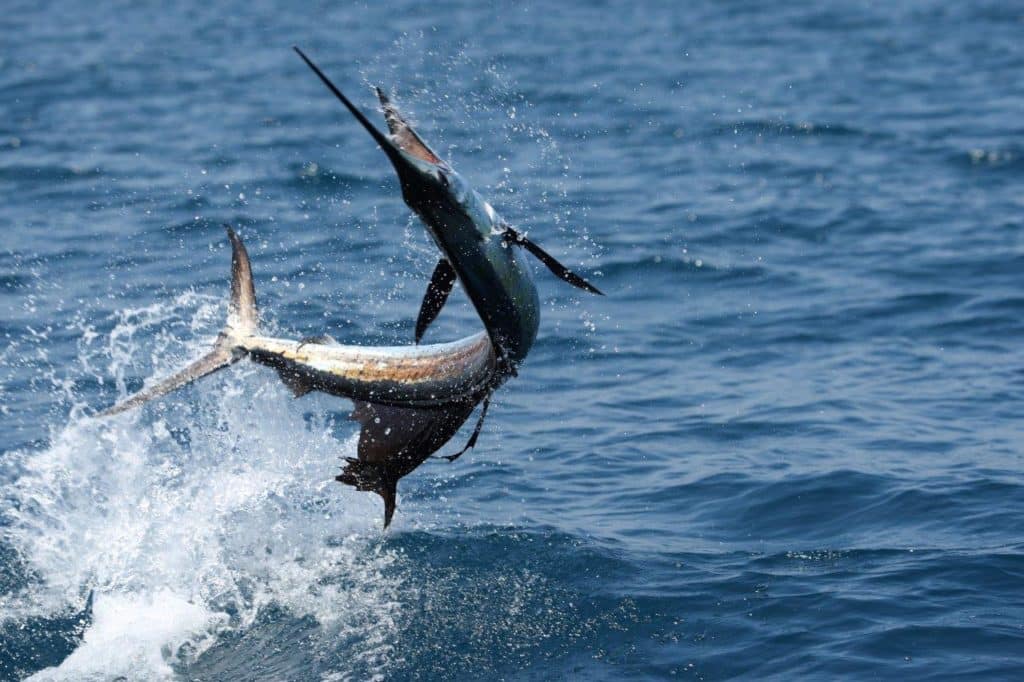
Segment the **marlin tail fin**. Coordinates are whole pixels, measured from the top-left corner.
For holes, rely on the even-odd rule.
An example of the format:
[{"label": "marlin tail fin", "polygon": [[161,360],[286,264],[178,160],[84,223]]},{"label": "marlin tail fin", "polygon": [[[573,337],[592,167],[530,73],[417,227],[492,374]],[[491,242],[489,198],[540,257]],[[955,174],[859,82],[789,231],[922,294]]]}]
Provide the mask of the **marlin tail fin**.
[{"label": "marlin tail fin", "polygon": [[258,329],[258,315],[250,261],[244,245],[241,240],[230,226],[225,226],[232,245],[232,281],[227,323],[215,342],[212,350],[201,358],[174,374],[96,415],[102,417],[120,413],[167,394],[233,363],[242,356],[236,351],[238,338],[254,335]]}]

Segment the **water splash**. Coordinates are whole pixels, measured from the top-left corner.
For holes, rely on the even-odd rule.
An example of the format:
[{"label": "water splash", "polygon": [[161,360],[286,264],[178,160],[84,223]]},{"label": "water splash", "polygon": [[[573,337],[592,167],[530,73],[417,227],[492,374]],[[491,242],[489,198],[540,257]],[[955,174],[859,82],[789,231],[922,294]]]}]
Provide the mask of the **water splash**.
[{"label": "water splash", "polygon": [[[243,364],[149,408],[104,421],[89,418],[82,403],[74,406],[67,424],[53,429],[48,448],[11,453],[17,474],[1,505],[3,543],[13,548],[32,580],[0,596],[0,625],[81,610],[92,591],[92,616],[79,648],[58,668],[41,671],[35,679],[165,678],[197,659],[226,632],[244,632],[266,607],[283,610],[296,618],[313,618],[320,636],[348,638],[347,651],[363,671],[379,669],[390,655],[389,633],[393,632],[400,573],[391,570],[399,557],[378,544],[378,501],[343,489],[332,481],[340,456],[354,454],[355,437],[336,438],[345,427],[329,417],[309,417],[264,370]],[[96,380],[114,375],[121,395],[126,393],[126,374],[141,371],[161,375],[204,349],[223,315],[221,306],[205,296],[187,292],[168,303],[120,312],[109,336],[83,330],[78,369]],[[69,382],[55,381],[63,392]]]}]

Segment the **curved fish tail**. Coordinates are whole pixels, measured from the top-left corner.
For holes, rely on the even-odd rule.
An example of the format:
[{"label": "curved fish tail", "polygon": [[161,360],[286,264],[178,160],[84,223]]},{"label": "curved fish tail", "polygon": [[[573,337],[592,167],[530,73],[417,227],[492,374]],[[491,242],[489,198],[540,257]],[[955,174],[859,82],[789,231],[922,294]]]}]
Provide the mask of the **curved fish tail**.
[{"label": "curved fish tail", "polygon": [[231,227],[225,225],[232,247],[232,279],[227,324],[217,338],[211,351],[183,369],[153,385],[140,391],[96,415],[102,417],[118,414],[160,397],[227,366],[241,358],[242,354],[236,351],[239,339],[256,334],[258,330],[258,312],[250,261],[244,244]]},{"label": "curved fish tail", "polygon": [[237,337],[251,336],[257,334],[259,324],[257,303],[250,260],[243,242],[230,225],[224,225],[232,247],[232,276],[228,318],[224,333]]}]

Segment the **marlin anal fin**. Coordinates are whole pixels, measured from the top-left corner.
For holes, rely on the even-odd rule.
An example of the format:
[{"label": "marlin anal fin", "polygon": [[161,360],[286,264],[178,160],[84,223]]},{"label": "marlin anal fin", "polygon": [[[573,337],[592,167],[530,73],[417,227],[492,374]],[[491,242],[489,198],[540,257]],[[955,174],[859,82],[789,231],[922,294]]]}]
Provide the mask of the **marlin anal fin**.
[{"label": "marlin anal fin", "polygon": [[517,231],[510,227],[506,227],[505,232],[506,238],[512,243],[520,245],[541,261],[553,274],[571,285],[595,294],[604,295],[601,291],[581,277],[570,270],[536,244]]},{"label": "marlin anal fin", "polygon": [[436,318],[445,303],[453,288],[456,278],[455,270],[447,259],[442,258],[438,263],[433,273],[421,306],[416,323],[415,332],[415,343],[419,343],[428,327]]},{"label": "marlin anal fin", "polygon": [[381,88],[376,86],[375,90],[383,110],[388,128],[396,145],[405,152],[421,160],[434,164],[442,164],[441,160],[418,135],[406,121],[390,101]]}]

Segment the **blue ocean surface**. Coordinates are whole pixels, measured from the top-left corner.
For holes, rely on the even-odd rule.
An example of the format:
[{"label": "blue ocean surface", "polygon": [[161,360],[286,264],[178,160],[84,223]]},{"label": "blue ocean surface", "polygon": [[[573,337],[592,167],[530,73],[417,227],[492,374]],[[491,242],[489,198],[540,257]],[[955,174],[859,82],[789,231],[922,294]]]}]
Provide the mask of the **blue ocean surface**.
[{"label": "blue ocean surface", "polygon": [[[1024,679],[1024,9],[1015,2],[481,2],[293,3],[271,0],[165,3],[11,2],[0,17],[0,680],[71,680]],[[381,500],[333,481],[357,439],[347,401],[317,393],[295,400],[271,370],[244,362],[136,411],[103,421],[89,415],[203,354],[225,320],[230,253],[221,223],[233,223],[248,242],[265,329],[288,339],[326,333],[347,344],[411,344],[415,317],[437,254],[379,149],[289,49],[298,43],[378,122],[371,84],[385,86],[422,135],[517,227],[608,294],[590,297],[535,268],[543,309],[538,343],[516,377],[497,393],[477,448],[453,464],[432,459],[402,481],[395,523],[383,533]],[[480,330],[480,321],[459,289],[426,338],[447,341]],[[470,425],[445,450],[461,447]]]}]

